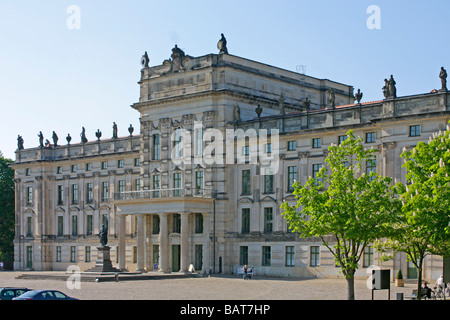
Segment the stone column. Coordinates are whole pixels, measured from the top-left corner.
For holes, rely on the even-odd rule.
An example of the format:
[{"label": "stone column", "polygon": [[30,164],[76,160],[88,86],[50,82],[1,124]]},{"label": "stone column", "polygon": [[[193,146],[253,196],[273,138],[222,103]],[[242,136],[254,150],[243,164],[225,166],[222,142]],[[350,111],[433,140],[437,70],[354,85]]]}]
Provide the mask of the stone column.
[{"label": "stone column", "polygon": [[169,261],[168,256],[169,252],[168,247],[168,217],[167,213],[161,213],[159,214],[160,218],[160,232],[159,237],[160,247],[160,251],[159,268],[161,272],[169,272],[168,263]]},{"label": "stone column", "polygon": [[189,241],[188,237],[189,233],[189,226],[188,221],[189,213],[182,213],[180,214],[181,218],[181,233],[180,238],[181,252],[181,256],[180,271],[183,272],[187,272],[189,268]]},{"label": "stone column", "polygon": [[137,271],[144,272],[145,270],[145,221],[144,217],[145,218],[144,214],[138,214],[137,217]]},{"label": "stone column", "polygon": [[119,255],[119,269],[121,270],[125,270],[126,260],[125,262],[126,253],[125,255],[126,247],[126,235],[125,231],[126,223],[126,216],[124,215],[118,215],[119,229],[119,237],[118,241]]}]

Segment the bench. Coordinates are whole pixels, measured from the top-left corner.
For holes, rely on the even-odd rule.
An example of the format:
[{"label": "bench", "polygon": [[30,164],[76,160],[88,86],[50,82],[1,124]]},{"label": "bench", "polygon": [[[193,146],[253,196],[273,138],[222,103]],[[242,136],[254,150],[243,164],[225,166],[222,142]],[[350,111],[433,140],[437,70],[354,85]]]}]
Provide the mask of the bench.
[{"label": "bench", "polygon": [[[253,267],[247,267],[247,275],[249,279],[253,276],[255,275],[255,268]],[[244,275],[244,271],[243,270],[244,266],[240,266],[238,269],[237,273],[238,275],[242,275],[242,276]]]}]

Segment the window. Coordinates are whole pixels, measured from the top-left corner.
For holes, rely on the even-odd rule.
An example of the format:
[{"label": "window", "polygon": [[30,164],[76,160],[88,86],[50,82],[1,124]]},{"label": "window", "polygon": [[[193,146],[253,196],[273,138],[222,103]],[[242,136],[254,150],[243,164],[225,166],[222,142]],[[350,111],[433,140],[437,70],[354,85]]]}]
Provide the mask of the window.
[{"label": "window", "polygon": [[86,163],[86,171],[92,171],[92,163]]},{"label": "window", "polygon": [[296,141],[294,140],[292,141],[288,141],[288,145],[287,150],[290,151],[295,151],[296,149]]},{"label": "window", "polygon": [[134,166],[140,166],[140,158],[135,158],[134,161]]},{"label": "window", "polygon": [[124,166],[124,161],[125,160],[122,159],[118,160],[117,167],[119,168],[123,168]]},{"label": "window", "polygon": [[173,134],[174,136],[172,154],[172,156],[176,158],[180,158],[182,155],[182,143],[181,129],[177,128]]},{"label": "window", "polygon": [[64,221],[63,223],[64,219],[63,216],[58,216],[57,219],[57,236],[63,236],[64,228],[63,230]]},{"label": "window", "polygon": [[246,234],[248,234],[250,231],[250,209],[248,208],[243,208],[242,211],[242,222],[241,233]]},{"label": "window", "polygon": [[78,190],[78,184],[72,184],[71,192],[72,194],[71,193],[72,199],[72,204],[78,204],[79,197]]},{"label": "window", "polygon": [[312,267],[319,266],[319,246],[311,246],[310,249],[310,266]]},{"label": "window", "polygon": [[56,249],[56,262],[61,262],[61,246],[57,246]]},{"label": "window", "polygon": [[199,244],[196,244],[195,247],[195,255],[194,268],[197,270],[201,270],[203,266],[203,245]]},{"label": "window", "polygon": [[181,173],[178,172],[173,174],[173,185],[174,191],[173,195],[176,196],[181,196]]},{"label": "window", "polygon": [[90,262],[91,260],[91,248],[90,246],[86,246],[85,249],[85,262]]},{"label": "window", "polygon": [[373,251],[373,247],[369,246],[367,248],[366,246],[364,250],[363,263],[363,267],[367,268],[368,267],[372,265],[373,265],[373,256],[374,252]]},{"label": "window", "polygon": [[75,246],[71,246],[71,255],[70,262],[76,262],[76,248]]},{"label": "window", "polygon": [[313,178],[315,179],[316,183],[317,185],[317,183],[322,181],[320,177],[319,179],[317,176],[320,171],[322,167],[322,164],[313,164]]},{"label": "window", "polygon": [[86,220],[86,234],[88,235],[92,235],[93,229],[93,215],[87,215]]},{"label": "window", "polygon": [[203,128],[197,128],[195,131],[195,139],[196,143],[195,148],[195,155],[203,155]]},{"label": "window", "polygon": [[312,140],[312,148],[321,148],[321,138],[315,138],[313,139]]},{"label": "window", "polygon": [[247,265],[248,263],[248,246],[240,246],[240,257],[239,262],[240,260],[240,265]]},{"label": "window", "polygon": [[347,139],[347,135],[342,135],[338,137],[338,145],[339,145],[344,141]]},{"label": "window", "polygon": [[137,263],[137,246],[133,246],[132,249],[133,247],[132,256],[132,263]]},{"label": "window", "polygon": [[269,143],[265,145],[265,153],[270,154],[272,150],[271,145],[271,143]]},{"label": "window", "polygon": [[367,132],[366,135],[366,143],[374,143],[376,138],[375,133],[376,132]]},{"label": "window", "polygon": [[250,173],[250,170],[243,170],[242,173],[242,195],[249,195],[251,192]]},{"label": "window", "polygon": [[[369,175],[370,175],[371,172],[375,172],[376,174],[376,158],[372,159],[367,160],[366,165],[366,174]],[[372,181],[375,179],[375,176],[371,177],[370,176],[369,180]]]},{"label": "window", "polygon": [[174,214],[173,217],[173,223],[172,225],[173,229],[173,233],[180,233],[181,231],[181,215],[179,214]]},{"label": "window", "polygon": [[153,263],[155,264],[159,264],[159,245],[153,245]]},{"label": "window", "polygon": [[141,179],[135,179],[134,184],[134,190],[136,191],[140,191],[141,189]]},{"label": "window", "polygon": [[294,262],[294,246],[286,246],[285,255],[285,265],[290,267],[295,265]]},{"label": "window", "polygon": [[25,174],[26,176],[30,176],[31,174],[31,169],[30,168],[26,168],[25,170]]},{"label": "window", "polygon": [[153,215],[152,216],[152,234],[159,234],[160,232],[160,220],[159,215],[155,214]]},{"label": "window", "polygon": [[153,134],[153,148],[152,152],[153,160],[159,160],[160,158],[160,136],[159,134],[155,134],[154,136]]},{"label": "window", "polygon": [[33,202],[33,188],[31,187],[27,187],[26,189],[26,193],[27,205],[31,205]]},{"label": "window", "polygon": [[267,207],[269,208],[264,208],[264,232],[267,233],[271,233],[273,230],[273,208],[271,207]]},{"label": "window", "polygon": [[71,165],[71,172],[73,173],[77,172],[77,165],[75,164],[73,165]]},{"label": "window", "polygon": [[77,236],[78,234],[78,216],[74,215],[72,217],[72,236]]},{"label": "window", "polygon": [[103,202],[108,201],[109,197],[109,182],[105,181],[103,182],[102,183],[102,200]]},{"label": "window", "polygon": [[245,155],[249,155],[249,146],[247,145],[245,145],[242,150],[242,154]]},{"label": "window", "polygon": [[264,193],[273,193],[273,179],[274,177],[270,168],[265,168],[264,183]]},{"label": "window", "polygon": [[288,169],[288,184],[287,188],[288,192],[292,192],[294,190],[292,186],[297,178],[297,166],[289,166]]},{"label": "window", "polygon": [[62,168],[63,167],[59,166],[57,168],[57,174],[62,174]]},{"label": "window", "polygon": [[420,136],[421,132],[421,130],[420,125],[412,125],[414,126],[410,126],[409,135],[409,136],[413,137],[418,136]]},{"label": "window", "polygon": [[154,190],[152,196],[155,197],[159,197],[160,181],[160,176],[158,175],[153,175],[152,182],[152,189]]},{"label": "window", "polygon": [[93,199],[93,183],[87,183],[86,186],[86,202],[88,203],[92,203]]},{"label": "window", "polygon": [[118,185],[118,192],[122,193],[125,192],[125,180],[119,180]]},{"label": "window", "polygon": [[101,168],[102,170],[106,170],[108,167],[107,161],[103,161],[101,164]]},{"label": "window", "polygon": [[27,217],[26,228],[27,232],[26,230],[26,237],[31,237],[33,236],[32,229],[32,217]]},{"label": "window", "polygon": [[195,182],[196,180],[195,186],[198,191],[202,190],[203,188],[203,171],[196,171],[195,176]]},{"label": "window", "polygon": [[195,216],[195,233],[200,234],[198,233],[203,233],[203,215],[200,213],[196,213]]},{"label": "window", "polygon": [[262,266],[270,266],[271,264],[271,247],[269,246],[263,246],[262,249]]},{"label": "window", "polygon": [[62,185],[58,185],[57,190],[57,199],[58,205],[62,205],[64,200],[64,187]]}]

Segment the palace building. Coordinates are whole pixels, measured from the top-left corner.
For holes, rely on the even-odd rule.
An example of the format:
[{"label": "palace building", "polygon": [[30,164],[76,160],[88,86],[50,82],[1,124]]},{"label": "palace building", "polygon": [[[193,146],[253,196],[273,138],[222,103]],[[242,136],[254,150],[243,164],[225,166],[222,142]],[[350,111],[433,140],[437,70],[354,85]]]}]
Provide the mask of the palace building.
[{"label": "palace building", "polygon": [[[446,88],[416,95],[397,97],[393,78],[387,81],[383,99],[371,102],[361,102],[361,93],[351,86],[326,79],[319,79],[229,54],[223,37],[218,46],[221,52],[193,58],[175,46],[170,57],[159,65],[151,66],[146,52],[142,58],[139,101],[132,105],[140,119],[140,133],[136,134],[130,125],[128,136],[118,137],[114,127],[112,138],[101,138],[101,132],[96,133],[97,139],[87,140],[83,129],[81,141],[50,142],[26,149],[19,143],[14,164],[16,189],[15,270],[66,270],[69,265],[78,265],[82,271],[93,267],[97,257],[98,235],[103,225],[107,227],[112,264],[119,269],[131,271],[187,272],[193,268],[199,273],[216,273],[235,274],[244,263],[255,268],[256,274],[287,277],[336,277],[341,276],[331,255],[318,239],[301,239],[289,229],[280,208],[283,201],[295,204],[291,186],[295,179],[303,183],[324,165],[328,146],[341,142],[349,128],[364,139],[364,144],[377,150],[376,162],[368,164],[365,169],[405,181],[405,171],[400,154],[404,148],[412,148],[420,141],[427,141],[433,133],[444,129],[450,118],[450,105]],[[368,246],[356,276],[367,277],[367,268],[374,265],[392,269],[394,274],[401,268],[405,277],[415,278],[415,270],[402,254],[396,254],[394,260],[382,263],[378,261],[380,254]],[[227,139],[227,132],[261,132],[266,129],[268,137],[259,143],[277,166],[269,169],[252,153],[257,143],[235,143]],[[428,255],[424,267],[424,279],[436,278],[442,271],[442,258]],[[233,161],[218,161],[228,150],[235,152],[227,157]]]}]

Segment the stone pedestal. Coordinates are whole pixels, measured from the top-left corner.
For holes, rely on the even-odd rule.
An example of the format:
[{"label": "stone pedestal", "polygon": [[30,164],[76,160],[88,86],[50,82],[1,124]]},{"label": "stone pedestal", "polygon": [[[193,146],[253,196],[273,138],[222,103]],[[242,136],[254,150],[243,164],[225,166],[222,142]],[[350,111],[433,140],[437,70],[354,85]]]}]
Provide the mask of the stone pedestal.
[{"label": "stone pedestal", "polygon": [[89,272],[122,272],[118,269],[113,267],[110,258],[110,251],[111,247],[107,246],[99,246],[98,248],[97,246],[98,254],[98,258],[94,267],[87,270],[85,271]]}]

